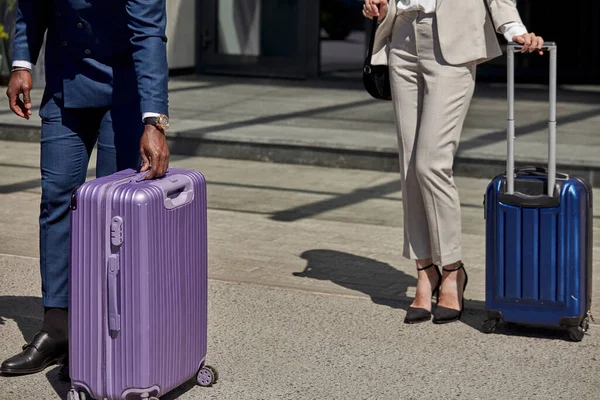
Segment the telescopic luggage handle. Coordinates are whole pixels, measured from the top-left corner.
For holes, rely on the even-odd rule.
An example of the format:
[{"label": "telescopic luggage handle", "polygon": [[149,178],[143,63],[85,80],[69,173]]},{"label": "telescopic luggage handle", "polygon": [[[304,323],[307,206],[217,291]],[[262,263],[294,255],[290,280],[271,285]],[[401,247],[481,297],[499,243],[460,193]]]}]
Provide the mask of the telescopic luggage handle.
[{"label": "telescopic luggage handle", "polygon": [[[556,175],[556,95],[557,73],[557,63],[556,59],[557,47],[555,42],[544,42],[543,46],[541,50],[549,52],[550,59],[549,74],[549,116],[548,127],[549,131],[548,144],[548,176],[547,195],[553,198]],[[506,194],[514,194],[514,179],[515,175],[514,166],[514,140],[515,132],[514,109],[514,56],[516,52],[523,48],[523,45],[515,42],[509,42],[507,49],[508,103],[507,150],[507,162],[506,169],[507,185]]]}]

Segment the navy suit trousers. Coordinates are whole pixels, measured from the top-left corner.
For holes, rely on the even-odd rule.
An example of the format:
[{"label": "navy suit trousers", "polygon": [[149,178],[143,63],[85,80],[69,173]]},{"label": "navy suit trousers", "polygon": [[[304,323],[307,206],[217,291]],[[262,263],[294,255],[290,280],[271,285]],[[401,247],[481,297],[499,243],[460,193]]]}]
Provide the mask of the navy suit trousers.
[{"label": "navy suit trousers", "polygon": [[141,117],[139,101],[108,108],[66,108],[50,93],[45,93],[39,114],[42,119],[41,144],[41,160],[42,194],[39,222],[40,234],[40,263],[42,283],[43,306],[67,308],[69,291],[70,225],[70,204],[71,196],[75,188],[85,182],[89,163],[94,147],[97,146],[96,177],[105,176],[126,168],[139,168],[141,162],[139,152],[139,143],[144,128]]}]

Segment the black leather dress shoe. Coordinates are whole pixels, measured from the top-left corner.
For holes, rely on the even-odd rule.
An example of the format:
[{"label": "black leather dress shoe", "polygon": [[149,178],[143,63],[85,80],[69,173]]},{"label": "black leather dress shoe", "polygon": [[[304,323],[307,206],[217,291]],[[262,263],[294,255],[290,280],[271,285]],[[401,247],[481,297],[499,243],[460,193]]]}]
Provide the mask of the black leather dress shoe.
[{"label": "black leather dress shoe", "polygon": [[4,361],[0,367],[0,373],[7,375],[21,375],[32,374],[40,372],[49,366],[60,362],[66,357],[68,350],[68,341],[63,339],[59,340],[53,339],[47,332],[39,332],[29,344],[24,345],[22,352]]}]

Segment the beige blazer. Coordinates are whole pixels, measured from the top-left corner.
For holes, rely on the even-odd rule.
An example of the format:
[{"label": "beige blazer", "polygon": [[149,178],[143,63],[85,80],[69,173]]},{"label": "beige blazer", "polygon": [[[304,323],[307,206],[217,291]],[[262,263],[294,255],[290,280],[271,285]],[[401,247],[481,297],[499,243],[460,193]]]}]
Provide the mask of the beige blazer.
[{"label": "beige blazer", "polygon": [[[441,51],[446,62],[456,65],[474,61],[481,63],[502,55],[501,49],[495,34],[493,25],[483,1],[487,1],[496,28],[511,22],[522,22],[514,0],[437,0],[436,18]],[[397,10],[397,0],[389,0],[389,6],[388,13],[377,29],[372,60],[373,65],[387,65],[392,32]]]}]

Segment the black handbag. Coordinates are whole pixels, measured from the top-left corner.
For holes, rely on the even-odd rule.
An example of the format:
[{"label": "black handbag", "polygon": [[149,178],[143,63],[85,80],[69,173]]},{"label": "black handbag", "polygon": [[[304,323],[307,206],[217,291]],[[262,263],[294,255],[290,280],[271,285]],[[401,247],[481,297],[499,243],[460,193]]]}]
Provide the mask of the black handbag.
[{"label": "black handbag", "polygon": [[377,17],[374,16],[372,25],[369,46],[367,56],[364,63],[363,72],[363,84],[367,92],[376,99],[385,100],[392,100],[389,76],[389,69],[388,65],[372,65],[371,62],[377,26]]}]

